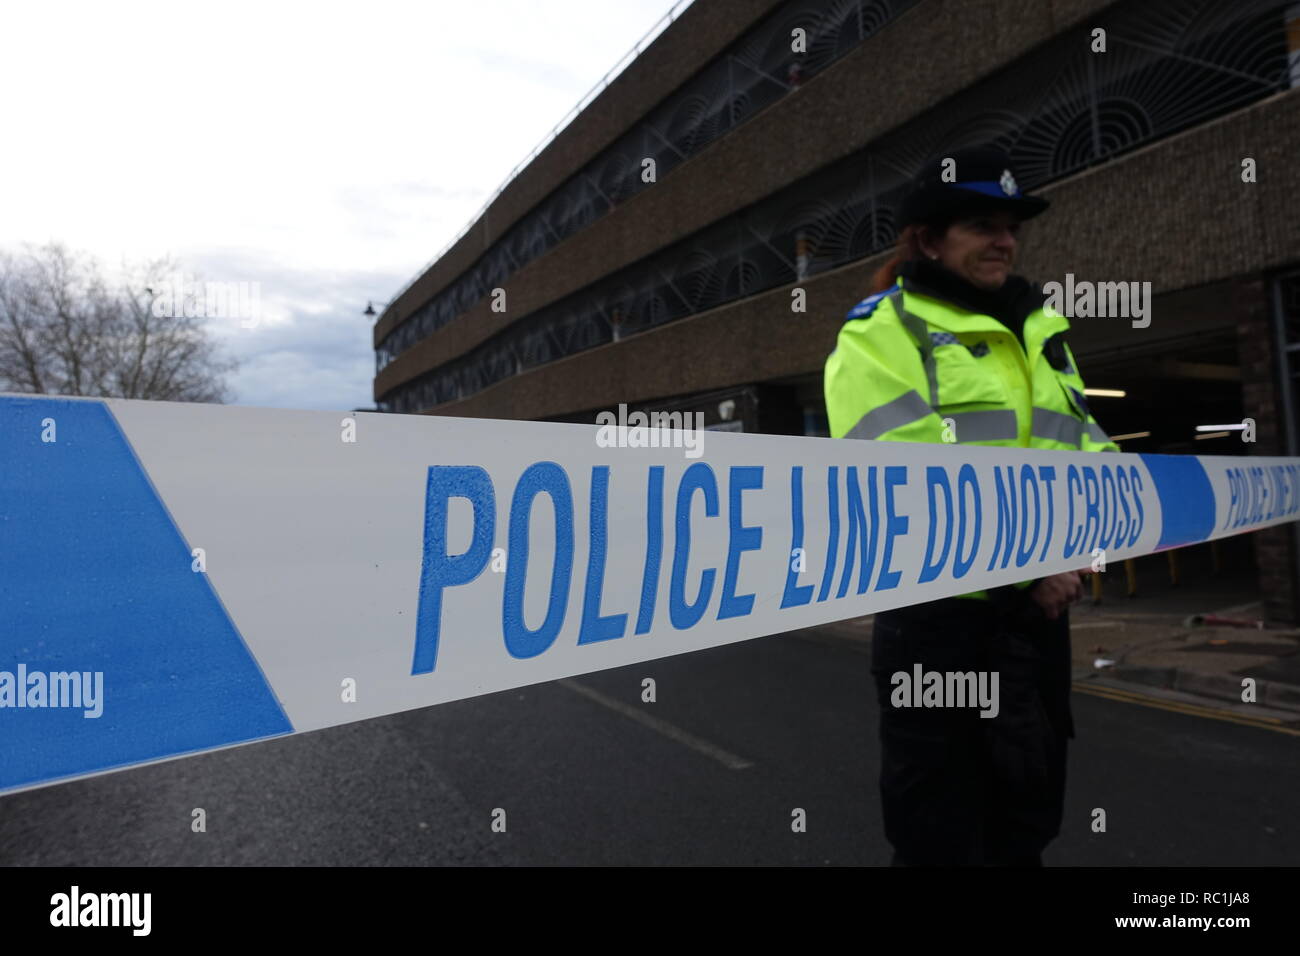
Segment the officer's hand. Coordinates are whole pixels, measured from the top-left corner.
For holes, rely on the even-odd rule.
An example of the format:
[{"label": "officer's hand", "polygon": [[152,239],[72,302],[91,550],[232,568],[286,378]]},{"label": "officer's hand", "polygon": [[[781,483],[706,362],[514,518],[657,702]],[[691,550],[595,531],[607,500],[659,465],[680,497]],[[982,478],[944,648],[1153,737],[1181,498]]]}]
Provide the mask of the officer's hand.
[{"label": "officer's hand", "polygon": [[1054,620],[1059,618],[1061,613],[1073,603],[1083,598],[1084,590],[1082,581],[1084,573],[1077,571],[1070,571],[1040,579],[1030,590],[1029,594],[1042,609],[1048,619]]}]

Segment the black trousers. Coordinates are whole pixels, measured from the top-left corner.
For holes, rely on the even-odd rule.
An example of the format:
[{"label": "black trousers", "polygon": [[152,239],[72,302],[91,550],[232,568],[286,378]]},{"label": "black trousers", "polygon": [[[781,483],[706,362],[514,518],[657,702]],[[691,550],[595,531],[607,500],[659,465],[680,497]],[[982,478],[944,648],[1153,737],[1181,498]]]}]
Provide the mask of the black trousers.
[{"label": "black trousers", "polygon": [[[876,614],[873,633],[872,670],[879,698],[882,759],[880,786],[886,835],[895,850],[893,865],[1041,866],[1041,851],[1059,834],[1064,802],[1067,740],[1074,735],[1069,705],[1070,657],[1068,618],[1048,622],[1025,595],[1012,589],[999,589],[995,603],[954,598]],[[997,717],[980,717],[980,708],[894,706],[894,673],[914,674],[917,663],[923,672],[982,672],[997,675]]]}]

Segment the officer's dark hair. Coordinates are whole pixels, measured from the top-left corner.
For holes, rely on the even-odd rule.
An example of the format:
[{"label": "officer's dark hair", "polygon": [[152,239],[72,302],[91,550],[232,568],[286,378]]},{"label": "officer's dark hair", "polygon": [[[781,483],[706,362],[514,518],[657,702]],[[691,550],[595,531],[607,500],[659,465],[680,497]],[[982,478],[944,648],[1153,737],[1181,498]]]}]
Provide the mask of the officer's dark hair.
[{"label": "officer's dark hair", "polygon": [[872,278],[870,293],[885,291],[895,286],[899,269],[905,261],[924,260],[926,256],[921,247],[922,235],[927,233],[931,240],[941,239],[953,221],[949,218],[922,223],[916,223],[905,226],[899,234],[894,253],[889,260],[876,271]]}]

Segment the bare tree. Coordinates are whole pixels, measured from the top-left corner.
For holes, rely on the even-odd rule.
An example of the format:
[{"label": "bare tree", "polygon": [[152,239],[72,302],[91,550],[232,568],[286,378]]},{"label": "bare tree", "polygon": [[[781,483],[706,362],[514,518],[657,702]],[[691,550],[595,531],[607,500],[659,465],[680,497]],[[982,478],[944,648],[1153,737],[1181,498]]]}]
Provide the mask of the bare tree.
[{"label": "bare tree", "polygon": [[224,358],[199,317],[201,310],[183,308],[183,303],[163,311],[154,307],[158,293],[175,269],[170,259],[157,260],[127,270],[128,276],[116,288],[107,284],[96,261],[53,244],[18,255],[0,255],[0,391],[219,403],[231,399],[223,377],[237,367],[237,362]]}]

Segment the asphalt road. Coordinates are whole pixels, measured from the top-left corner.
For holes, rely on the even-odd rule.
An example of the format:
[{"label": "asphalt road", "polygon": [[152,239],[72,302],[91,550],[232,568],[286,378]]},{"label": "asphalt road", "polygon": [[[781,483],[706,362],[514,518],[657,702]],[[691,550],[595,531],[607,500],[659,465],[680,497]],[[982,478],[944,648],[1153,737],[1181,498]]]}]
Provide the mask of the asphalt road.
[{"label": "asphalt road", "polygon": [[[879,818],[875,701],[864,643],[806,633],[768,638],[285,739],[247,746],[0,798],[0,865],[316,865],[541,864],[887,864],[890,854]],[[1074,706],[1079,735],[1072,748],[1064,832],[1044,856],[1047,865],[1300,865],[1300,821],[1294,813],[1300,785],[1300,736],[1077,692]],[[1092,809],[1107,810],[1107,833],[1091,832]],[[656,703],[640,700],[645,676],[656,679]],[[190,829],[195,807],[206,813],[206,833]],[[806,813],[806,832],[791,831],[796,807]],[[505,832],[493,832],[494,810],[504,810]]]}]

